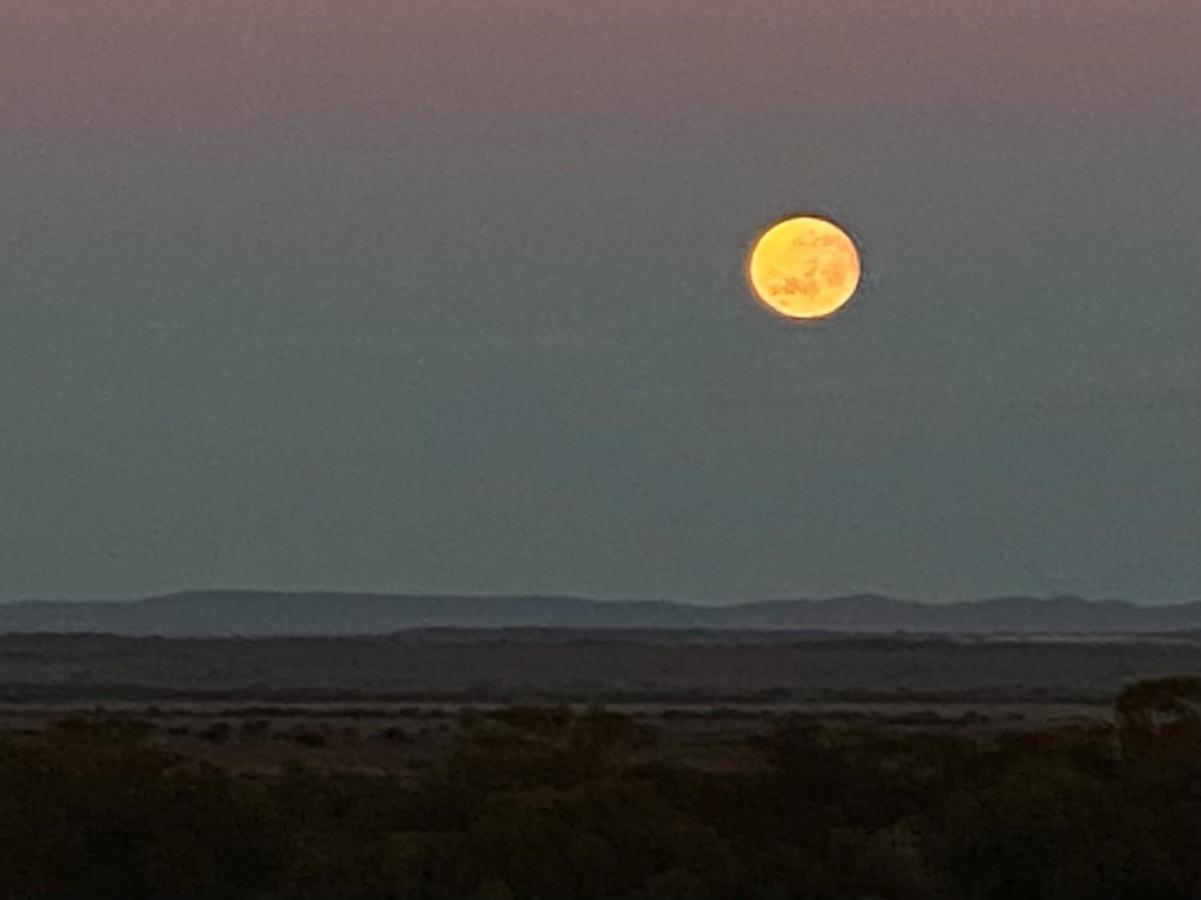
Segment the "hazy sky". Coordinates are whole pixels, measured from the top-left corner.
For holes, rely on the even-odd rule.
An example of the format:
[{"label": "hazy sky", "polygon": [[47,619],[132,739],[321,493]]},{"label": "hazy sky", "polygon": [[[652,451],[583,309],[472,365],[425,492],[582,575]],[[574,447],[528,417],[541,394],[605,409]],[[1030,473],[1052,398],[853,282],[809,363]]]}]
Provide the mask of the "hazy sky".
[{"label": "hazy sky", "polygon": [[[197,586],[535,592],[724,599],[880,590],[929,600],[1061,591],[1153,602],[1201,599],[1201,5],[1196,0],[968,2],[341,0],[8,0],[0,19],[0,598],[115,596]],[[741,269],[748,243],[769,220],[799,210],[835,215],[859,238],[867,287],[845,314],[814,328],[774,320],[748,296]]]}]

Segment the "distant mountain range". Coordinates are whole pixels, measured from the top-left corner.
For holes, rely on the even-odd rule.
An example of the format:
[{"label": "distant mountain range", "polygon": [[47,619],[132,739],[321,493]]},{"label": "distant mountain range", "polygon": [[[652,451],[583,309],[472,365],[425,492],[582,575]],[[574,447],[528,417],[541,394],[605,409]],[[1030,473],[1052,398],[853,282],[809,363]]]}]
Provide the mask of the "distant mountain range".
[{"label": "distant mountain range", "polygon": [[418,628],[454,627],[479,629],[521,627],[623,629],[712,629],[859,632],[1082,634],[1139,633],[1201,630],[1201,602],[1149,607],[1114,600],[1090,601],[1074,597],[1050,598],[1004,597],[971,602],[931,604],[865,594],[815,600],[781,600],[710,606],[664,601],[597,600],[543,596],[448,596],[230,591],[182,592],[132,601],[23,601],[0,604],[0,632],[91,632],[124,635],[198,636],[371,635]]}]

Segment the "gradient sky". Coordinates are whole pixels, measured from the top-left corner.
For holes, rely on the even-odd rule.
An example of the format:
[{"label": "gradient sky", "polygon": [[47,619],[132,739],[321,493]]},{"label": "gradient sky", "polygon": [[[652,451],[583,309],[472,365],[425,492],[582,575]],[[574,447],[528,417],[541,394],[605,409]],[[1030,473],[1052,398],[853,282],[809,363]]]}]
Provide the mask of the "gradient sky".
[{"label": "gradient sky", "polygon": [[[1010,2],[439,0],[14,0],[0,7],[0,597],[99,597],[205,587],[542,592],[722,600],[879,590],[925,600],[1069,592],[1152,603],[1201,598],[1201,12],[1197,0]],[[743,286],[742,258],[759,227],[797,210],[833,214],[859,237],[867,275],[864,292],[842,316],[809,328],[771,319]]]}]

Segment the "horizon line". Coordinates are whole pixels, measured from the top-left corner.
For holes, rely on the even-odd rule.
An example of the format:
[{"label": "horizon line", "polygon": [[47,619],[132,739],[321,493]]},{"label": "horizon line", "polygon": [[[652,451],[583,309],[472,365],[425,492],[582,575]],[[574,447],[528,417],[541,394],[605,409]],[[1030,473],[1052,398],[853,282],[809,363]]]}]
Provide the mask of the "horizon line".
[{"label": "horizon line", "polygon": [[135,604],[195,595],[259,595],[265,597],[310,597],[321,596],[370,599],[491,600],[542,600],[579,603],[665,605],[706,609],[731,608],[783,603],[824,603],[871,598],[895,603],[934,607],[980,604],[1008,601],[1030,601],[1042,603],[1069,601],[1092,605],[1123,605],[1138,608],[1168,608],[1201,603],[1201,597],[1186,600],[1142,603],[1122,597],[1089,597],[1072,593],[1038,594],[993,594],[962,599],[922,600],[874,591],[849,592],[819,596],[768,596],[759,598],[710,601],[658,596],[629,596],[542,592],[469,592],[440,591],[430,592],[308,588],[298,589],[274,588],[222,588],[188,588],[128,597],[95,597],[71,598],[31,597],[0,599],[0,606],[51,604]]}]

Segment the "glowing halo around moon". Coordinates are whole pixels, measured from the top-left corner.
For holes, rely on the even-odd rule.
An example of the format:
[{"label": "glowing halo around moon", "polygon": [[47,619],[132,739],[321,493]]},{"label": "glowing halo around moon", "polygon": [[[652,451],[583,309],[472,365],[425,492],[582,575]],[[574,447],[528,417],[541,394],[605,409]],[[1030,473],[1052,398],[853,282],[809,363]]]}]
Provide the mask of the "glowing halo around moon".
[{"label": "glowing halo around moon", "polygon": [[802,320],[820,319],[831,315],[843,307],[854,295],[859,285],[862,272],[860,256],[855,244],[847,232],[830,220],[819,216],[806,215],[783,219],[762,232],[753,245],[746,266],[748,281],[755,296],[773,312],[791,319]]}]

